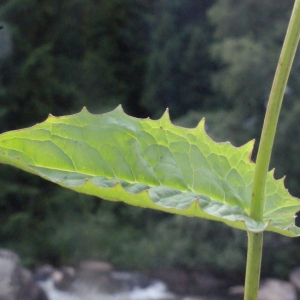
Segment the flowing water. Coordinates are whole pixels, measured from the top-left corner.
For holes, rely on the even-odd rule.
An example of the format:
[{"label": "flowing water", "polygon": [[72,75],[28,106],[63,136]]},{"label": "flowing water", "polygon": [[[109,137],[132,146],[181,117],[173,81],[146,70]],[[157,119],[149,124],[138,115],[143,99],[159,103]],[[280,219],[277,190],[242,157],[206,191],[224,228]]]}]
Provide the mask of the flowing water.
[{"label": "flowing water", "polygon": [[108,294],[102,293],[98,289],[79,284],[75,285],[73,290],[66,292],[57,290],[54,286],[53,282],[49,278],[49,280],[39,283],[43,288],[47,294],[50,300],[174,300],[179,299],[167,290],[166,285],[162,282],[158,281],[149,286],[145,288],[134,287],[131,291],[127,292],[121,292],[114,294]]}]

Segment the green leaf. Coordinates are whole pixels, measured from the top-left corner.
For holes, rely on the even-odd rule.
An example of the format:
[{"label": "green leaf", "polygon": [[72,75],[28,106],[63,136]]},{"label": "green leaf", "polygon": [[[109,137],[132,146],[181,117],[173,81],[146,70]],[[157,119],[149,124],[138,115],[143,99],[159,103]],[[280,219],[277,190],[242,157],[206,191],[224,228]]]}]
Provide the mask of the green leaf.
[{"label": "green leaf", "polygon": [[252,141],[241,147],[236,148],[229,143],[217,143],[211,140],[204,130],[204,119],[193,130],[175,126],[171,123],[167,111],[160,120],[138,119],[128,116],[119,107],[112,112],[100,115],[92,115],[85,109],[75,115],[60,117],[49,116],[46,121],[27,129],[8,132],[0,135],[0,162],[12,165],[75,191],[97,196],[112,201],[123,201],[129,204],[194,217],[194,216],[222,222],[236,228],[258,232],[265,230],[276,232],[288,236],[300,236],[300,229],[294,225],[295,214],[300,208],[300,201],[290,195],[284,186],[283,180],[274,180],[273,171],[268,173],[266,192],[266,202],[263,222],[257,222],[249,217],[250,201],[255,164],[250,159],[254,142]]}]

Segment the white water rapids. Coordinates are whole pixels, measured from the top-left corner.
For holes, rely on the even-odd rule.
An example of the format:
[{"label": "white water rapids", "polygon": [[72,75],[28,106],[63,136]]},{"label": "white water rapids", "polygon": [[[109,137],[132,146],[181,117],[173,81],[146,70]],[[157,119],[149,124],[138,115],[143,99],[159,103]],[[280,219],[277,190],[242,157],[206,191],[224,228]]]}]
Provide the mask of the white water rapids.
[{"label": "white water rapids", "polygon": [[47,294],[50,300],[169,300],[176,299],[176,297],[168,291],[164,283],[158,281],[149,286],[145,288],[134,287],[131,292],[124,292],[113,294],[106,294],[96,289],[90,288],[84,285],[75,287],[74,291],[70,292],[66,292],[57,290],[54,286],[52,281],[49,279],[46,281],[39,283]]}]

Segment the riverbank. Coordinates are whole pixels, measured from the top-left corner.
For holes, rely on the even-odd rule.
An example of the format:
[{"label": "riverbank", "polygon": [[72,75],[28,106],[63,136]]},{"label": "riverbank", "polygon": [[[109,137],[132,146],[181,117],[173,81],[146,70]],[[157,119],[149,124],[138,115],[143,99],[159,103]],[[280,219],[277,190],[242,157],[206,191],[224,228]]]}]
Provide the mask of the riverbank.
[{"label": "riverbank", "polygon": [[[22,268],[19,256],[8,250],[0,249],[0,299],[21,300],[243,300],[243,286],[235,286],[224,279],[216,278],[211,274],[205,274],[197,271],[189,272],[181,270],[154,270],[147,274],[134,271],[117,271],[111,263],[95,260],[80,261],[76,266],[65,266],[58,268],[48,265],[41,266],[32,272]],[[300,267],[290,272],[289,281],[268,278],[262,280],[259,295],[259,300],[299,300],[300,290]]]}]

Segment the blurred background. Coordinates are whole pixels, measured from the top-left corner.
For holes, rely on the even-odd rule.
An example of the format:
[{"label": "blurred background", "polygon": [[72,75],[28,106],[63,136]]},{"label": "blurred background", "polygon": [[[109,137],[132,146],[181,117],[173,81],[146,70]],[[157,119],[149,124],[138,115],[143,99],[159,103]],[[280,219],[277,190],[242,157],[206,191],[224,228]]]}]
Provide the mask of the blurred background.
[{"label": "blurred background", "polygon": [[[120,103],[128,114],[138,117],[159,118],[168,106],[173,123],[192,128],[205,116],[209,135],[216,141],[230,141],[237,147],[252,139],[258,141],[274,72],[293,4],[292,0],[88,0],[0,0],[0,25],[4,26],[0,33],[0,132],[26,127],[44,121],[49,113],[56,116],[77,113],[85,105],[91,113],[102,113],[113,109]],[[144,271],[158,268],[206,271],[243,283],[246,257],[246,233],[232,229],[220,223],[171,215],[110,202],[68,191],[11,167],[0,166],[0,247],[14,250],[21,256],[24,265],[31,268],[44,263],[55,265],[73,264],[82,259],[101,259],[114,264],[117,268]],[[300,197],[300,53],[298,53],[286,91],[271,166],[276,168],[275,178],[287,175],[286,185],[293,195]],[[262,275],[285,278],[290,270],[300,264],[299,240],[266,233]]]}]

